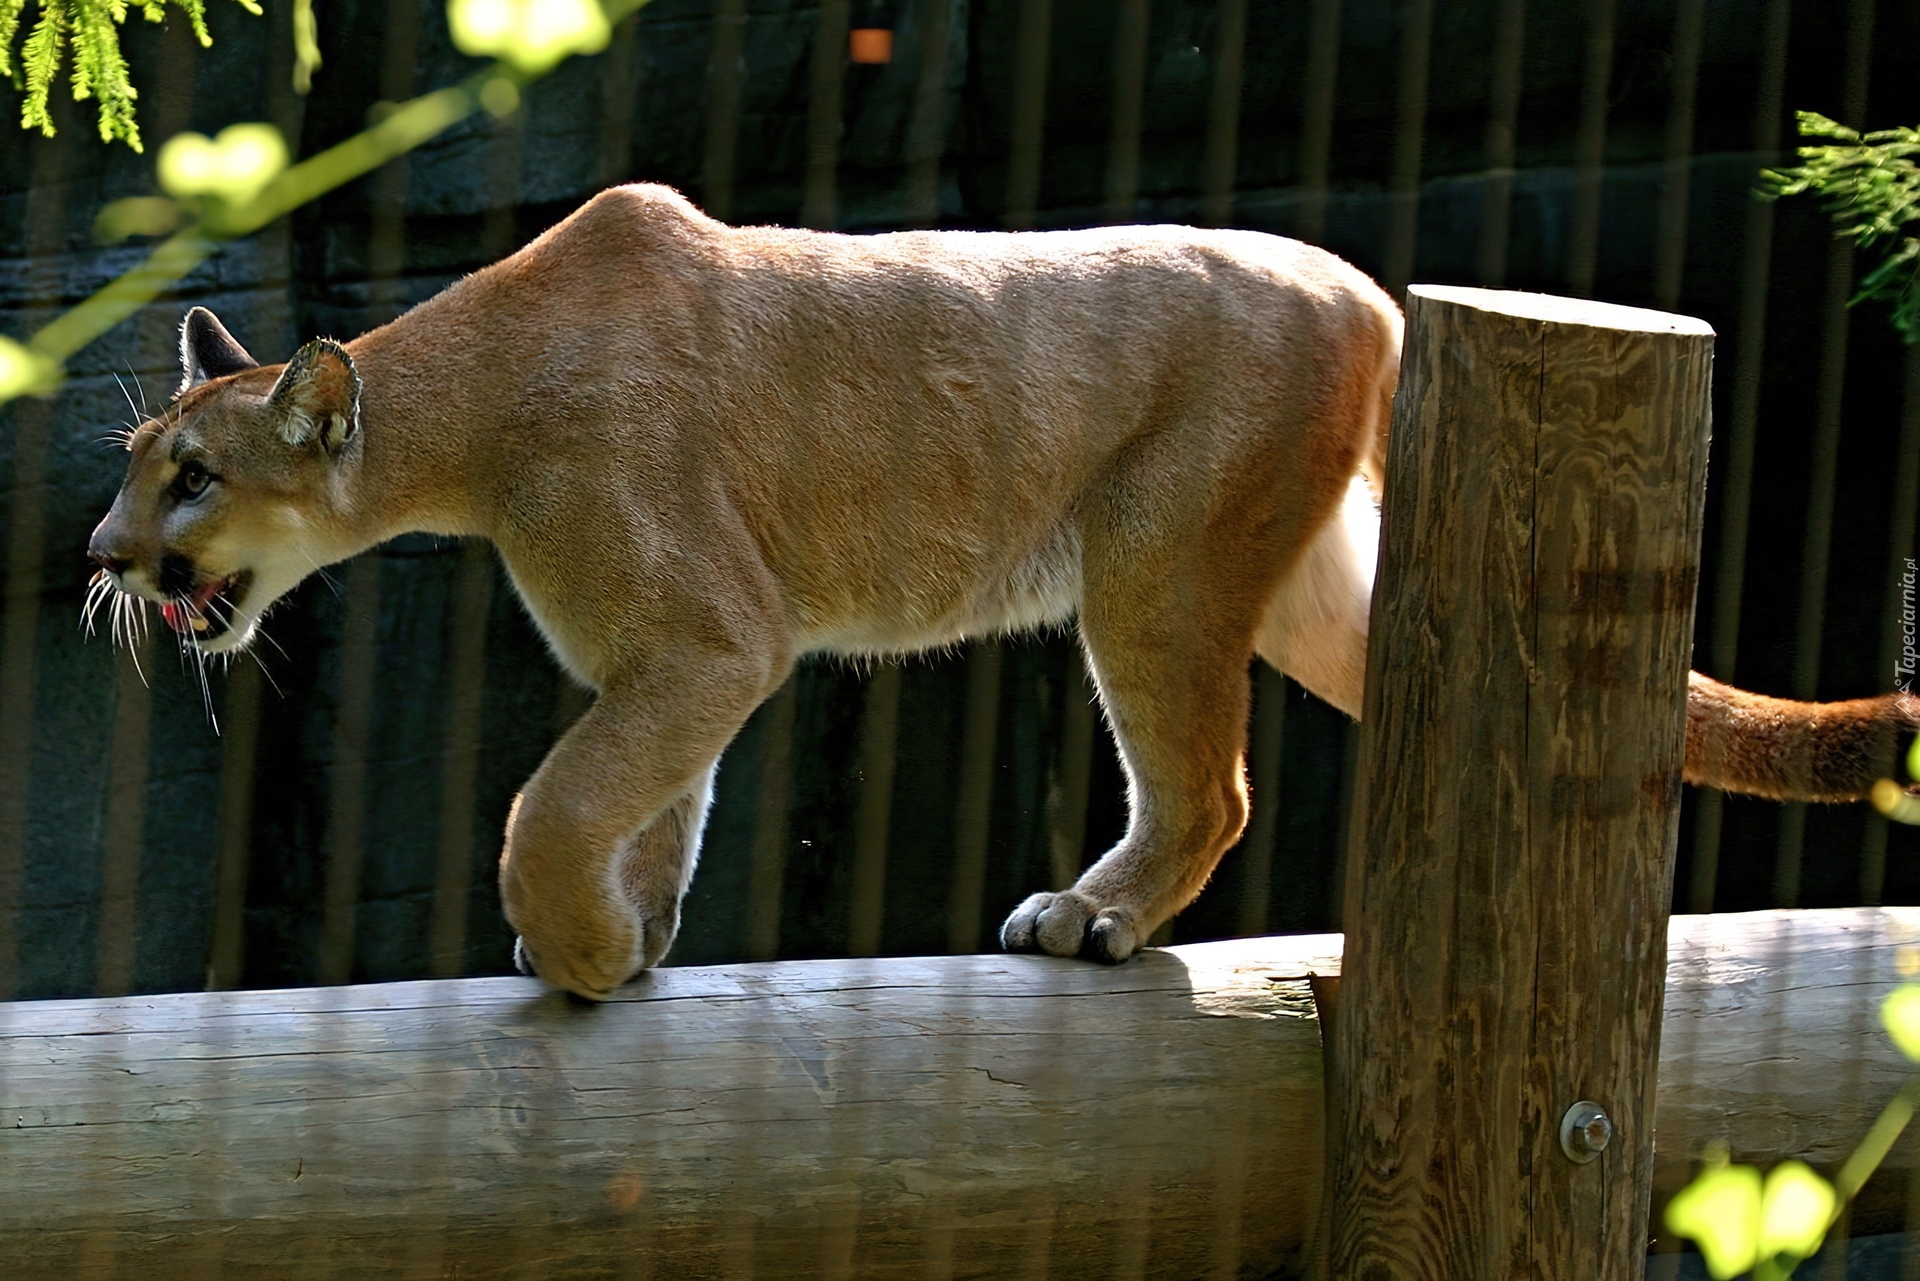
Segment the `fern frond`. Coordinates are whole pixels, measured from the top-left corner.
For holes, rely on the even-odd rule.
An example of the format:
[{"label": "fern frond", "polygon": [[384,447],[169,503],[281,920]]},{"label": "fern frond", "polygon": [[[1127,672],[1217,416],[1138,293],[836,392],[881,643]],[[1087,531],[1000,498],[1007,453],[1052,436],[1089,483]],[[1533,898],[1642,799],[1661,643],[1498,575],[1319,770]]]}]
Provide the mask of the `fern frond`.
[{"label": "fern frond", "polygon": [[0,74],[17,80],[17,72],[12,60],[11,50],[21,16],[24,11],[26,0],[0,0]]},{"label": "fern frond", "polygon": [[[99,131],[103,141],[122,140],[137,152],[143,149],[133,107],[137,98],[119,42],[119,28],[134,7],[150,22],[164,22],[167,0],[41,0],[41,15],[23,44],[17,64],[11,52],[27,0],[0,0],[0,72],[24,90],[21,124],[51,137],[56,130],[48,107],[50,90],[57,80],[71,45],[70,88],[74,100],[96,99]],[[205,16],[205,0],[171,0],[185,16],[198,42],[205,48],[212,43]],[[257,17],[262,11],[257,0],[236,0]]]},{"label": "fern frond", "polygon": [[1862,134],[1813,112],[1796,113],[1802,136],[1836,138],[1837,144],[1802,147],[1798,151],[1802,164],[1784,170],[1762,170],[1762,196],[1769,199],[1801,194],[1815,194],[1834,223],[1836,237],[1850,240],[1863,252],[1892,240],[1883,259],[1866,274],[1849,306],[1866,301],[1885,301],[1893,304],[1893,323],[1909,343],[1920,343],[1920,243],[1907,230],[1920,216],[1920,128],[1899,128]]},{"label": "fern frond", "polygon": [[82,80],[98,100],[98,129],[102,142],[124,141],[137,153],[144,150],[133,110],[136,96],[117,38],[117,21],[124,20],[125,6],[116,2],[107,7],[84,0],[76,0],[73,78],[75,96],[80,97]]},{"label": "fern frond", "polygon": [[187,15],[196,38],[202,47],[210,47],[212,41],[205,21],[204,0],[174,0],[175,5]]},{"label": "fern frond", "polygon": [[26,94],[22,109],[22,128],[38,128],[44,136],[53,136],[55,129],[48,108],[48,96],[59,69],[65,45],[67,14],[63,0],[44,0],[40,18],[22,46],[22,61],[26,84]]}]

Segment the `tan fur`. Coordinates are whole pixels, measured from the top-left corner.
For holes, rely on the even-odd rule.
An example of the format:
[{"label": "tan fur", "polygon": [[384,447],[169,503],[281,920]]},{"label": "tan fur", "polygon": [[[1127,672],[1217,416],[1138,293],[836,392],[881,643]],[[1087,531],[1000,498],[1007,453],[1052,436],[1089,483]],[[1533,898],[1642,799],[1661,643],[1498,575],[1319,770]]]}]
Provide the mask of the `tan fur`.
[{"label": "tan fur", "polygon": [[[159,598],[161,557],[189,557],[197,586],[171,588],[215,614],[208,650],[245,645],[263,609],[307,571],[409,530],[489,537],[561,663],[601,694],[516,798],[500,867],[502,899],[527,961],[548,981],[595,999],[662,957],[673,938],[719,753],[804,653],[907,653],[982,634],[1077,622],[1129,778],[1130,826],[1121,842],[1065,892],[1032,896],[1005,923],[1006,946],[1122,960],[1197,893],[1247,820],[1243,767],[1249,657],[1257,652],[1351,715],[1360,710],[1377,517],[1357,475],[1379,480],[1402,321],[1391,300],[1362,274],[1322,250],[1256,233],[1160,227],[1035,234],[910,233],[865,237],[719,225],[665,188],[630,187],[604,193],[528,247],[344,348],[309,344],[286,369],[256,369],[204,312],[182,334],[189,390],[135,439],[129,476],[92,549],[126,590]],[[217,479],[196,502],[179,499],[175,442],[204,457]]]}]

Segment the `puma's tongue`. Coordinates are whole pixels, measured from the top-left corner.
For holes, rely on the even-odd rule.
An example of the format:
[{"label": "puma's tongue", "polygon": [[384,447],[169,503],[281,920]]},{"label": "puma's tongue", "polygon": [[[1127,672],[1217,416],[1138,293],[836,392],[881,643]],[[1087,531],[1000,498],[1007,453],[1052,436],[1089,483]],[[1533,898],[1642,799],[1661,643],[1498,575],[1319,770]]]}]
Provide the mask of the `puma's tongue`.
[{"label": "puma's tongue", "polygon": [[224,580],[214,579],[196,589],[188,602],[170,601],[163,604],[160,611],[164,622],[174,631],[181,634],[206,630],[209,624],[206,614],[206,607],[220,591],[224,584]]}]

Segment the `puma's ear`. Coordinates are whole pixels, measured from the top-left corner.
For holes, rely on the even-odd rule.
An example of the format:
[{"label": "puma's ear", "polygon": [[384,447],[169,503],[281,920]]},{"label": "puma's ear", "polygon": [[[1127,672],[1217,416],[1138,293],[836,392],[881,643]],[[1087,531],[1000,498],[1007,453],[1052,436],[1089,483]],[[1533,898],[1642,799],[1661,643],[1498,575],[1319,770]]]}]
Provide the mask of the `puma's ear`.
[{"label": "puma's ear", "polygon": [[183,378],[178,391],[183,392],[208,380],[256,367],[258,362],[237,342],[212,312],[197,305],[189,311],[183,321],[180,333],[180,348]]},{"label": "puma's ear", "polygon": [[337,455],[357,432],[361,383],[354,362],[344,347],[330,339],[317,339],[302,346],[285,367],[269,397],[269,411],[278,419],[282,436],[290,444],[301,447],[317,442],[330,454]]}]

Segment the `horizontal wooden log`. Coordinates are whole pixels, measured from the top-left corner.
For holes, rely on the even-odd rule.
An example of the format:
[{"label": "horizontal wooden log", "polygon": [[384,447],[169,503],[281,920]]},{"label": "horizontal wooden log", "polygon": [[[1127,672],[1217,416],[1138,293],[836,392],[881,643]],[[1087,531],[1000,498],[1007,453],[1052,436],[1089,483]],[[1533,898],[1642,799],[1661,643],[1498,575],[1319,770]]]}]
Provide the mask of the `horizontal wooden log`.
[{"label": "horizontal wooden log", "polygon": [[[520,979],[471,979],[342,988],[0,1005],[0,1258],[19,1276],[590,1276],[1211,1276],[1239,1264],[1253,1276],[1301,1267],[1319,1215],[1323,1121],[1318,1030],[1304,976],[1339,972],[1337,934],[1171,947],[1114,969],[1021,955],[663,969],[601,1008],[577,1007]],[[1669,1195],[1710,1139],[1762,1164],[1797,1155],[1831,1172],[1910,1071],[1878,1027],[1878,1001],[1920,963],[1920,909],[1860,909],[1673,918],[1657,1117],[1656,1189]],[[1855,1231],[1899,1227],[1920,1147],[1909,1135],[1864,1197]]]},{"label": "horizontal wooden log", "polygon": [[[1691,1178],[1706,1144],[1724,1141],[1735,1160],[1765,1167],[1792,1156],[1831,1176],[1915,1068],[1891,1043],[1880,1023],[1880,1004],[1894,987],[1920,977],[1920,908],[1767,911],[1672,918],[1656,1112],[1653,1224],[1660,1224],[1665,1201]],[[1920,1171],[1920,1132],[1908,1132],[1855,1203],[1850,1226],[1855,1235],[1906,1228],[1909,1186]]]},{"label": "horizontal wooden log", "polygon": [[299,990],[0,1005],[0,1259],[19,1276],[300,1276],[1011,1277],[1232,1275],[1243,1261],[1260,1274],[1296,1263],[1317,1221],[1322,1123],[1318,1028],[1304,976],[1338,968],[1338,935],[1169,948],[1116,968],[1025,955],[809,962],[659,970],[600,1008],[575,1005],[525,979],[477,979]]}]

